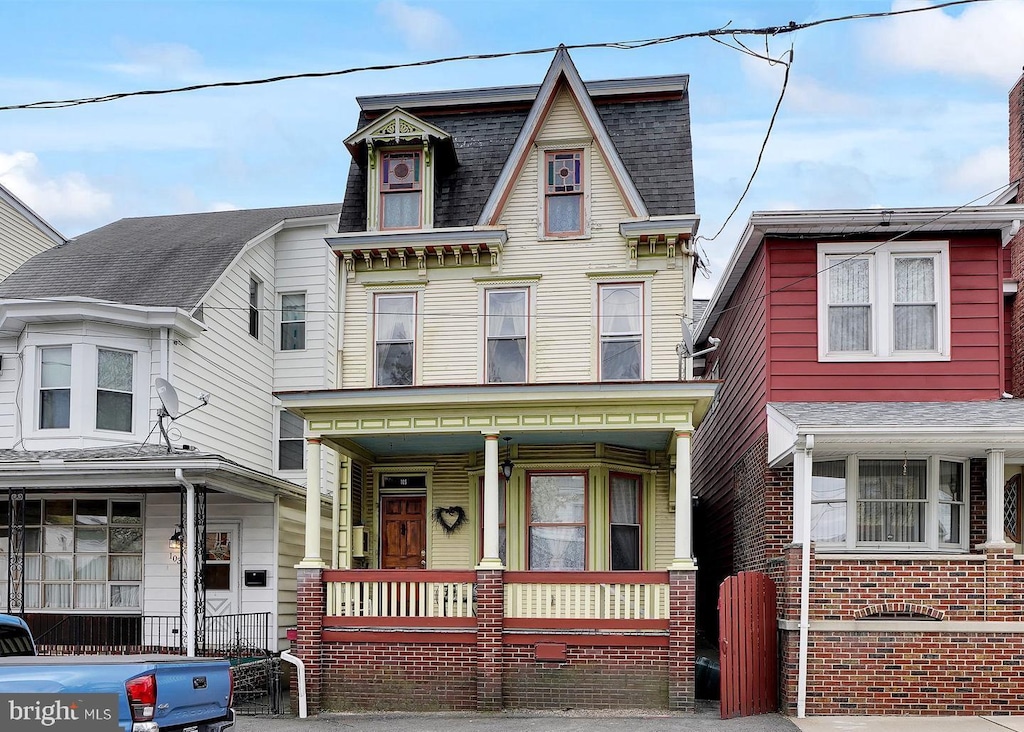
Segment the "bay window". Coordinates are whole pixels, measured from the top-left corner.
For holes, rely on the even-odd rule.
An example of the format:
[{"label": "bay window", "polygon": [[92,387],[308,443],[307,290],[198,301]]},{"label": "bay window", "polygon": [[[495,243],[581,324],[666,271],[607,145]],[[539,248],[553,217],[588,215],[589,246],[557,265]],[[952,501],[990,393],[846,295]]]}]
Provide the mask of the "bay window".
[{"label": "bay window", "polygon": [[612,473],[609,480],[610,498],[610,570],[641,570],[641,506],[640,502],[642,481],[640,476]]},{"label": "bay window", "polygon": [[820,245],[818,249],[819,323],[819,360],[851,361],[881,359],[892,360],[940,360],[949,358],[950,317],[949,312],[948,244],[944,242],[900,242]]},{"label": "bay window", "polygon": [[70,346],[50,347],[40,349],[39,414],[39,429],[65,429],[70,427],[72,362],[72,350]]},{"label": "bay window", "polygon": [[964,462],[932,458],[878,458],[852,457],[841,460],[815,461],[812,470],[811,501],[811,538],[820,545],[846,549],[877,547],[887,549],[966,549],[967,535],[966,472]]},{"label": "bay window", "polygon": [[493,289],[486,291],[485,309],[486,337],[485,363],[486,383],[522,383],[527,381],[527,326],[528,289]]},{"label": "bay window", "polygon": [[375,386],[402,386],[414,384],[415,362],[415,343],[416,327],[415,318],[416,296],[410,293],[403,294],[379,294],[375,296],[374,303],[375,323],[374,327],[375,363]]},{"label": "bay window", "polygon": [[133,353],[103,349],[98,349],[97,370],[96,429],[133,432],[133,402],[134,360]]},{"label": "bay window", "polygon": [[528,565],[530,570],[559,570],[582,571],[586,569],[587,525],[586,520],[586,497],[587,481],[585,473],[543,473],[528,473]]}]

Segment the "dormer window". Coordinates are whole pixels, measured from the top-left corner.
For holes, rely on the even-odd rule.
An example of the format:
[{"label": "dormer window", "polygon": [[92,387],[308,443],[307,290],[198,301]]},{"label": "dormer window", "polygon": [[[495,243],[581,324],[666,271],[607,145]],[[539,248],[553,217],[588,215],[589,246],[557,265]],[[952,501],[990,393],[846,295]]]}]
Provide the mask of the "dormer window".
[{"label": "dormer window", "polygon": [[579,236],[584,233],[583,198],[584,193],[583,164],[583,155],[581,150],[550,151],[545,154],[545,235],[555,237],[570,237]]},{"label": "dormer window", "polygon": [[422,175],[422,152],[417,150],[381,151],[380,168],[380,215],[381,229],[401,229],[420,228],[422,224],[422,198],[423,194]]}]

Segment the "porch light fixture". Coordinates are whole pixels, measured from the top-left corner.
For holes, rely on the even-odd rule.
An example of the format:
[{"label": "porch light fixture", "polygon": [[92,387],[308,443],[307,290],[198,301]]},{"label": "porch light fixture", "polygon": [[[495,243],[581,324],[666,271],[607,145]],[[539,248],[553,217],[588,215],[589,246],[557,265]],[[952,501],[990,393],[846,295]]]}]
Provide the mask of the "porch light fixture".
[{"label": "porch light fixture", "polygon": [[180,562],[182,550],[182,535],[180,527],[176,527],[174,532],[168,542],[170,558],[173,562]]},{"label": "porch light fixture", "polygon": [[510,479],[513,471],[514,465],[510,457],[510,443],[513,438],[507,436],[503,438],[506,442],[506,457],[500,466],[502,474],[507,484]]}]

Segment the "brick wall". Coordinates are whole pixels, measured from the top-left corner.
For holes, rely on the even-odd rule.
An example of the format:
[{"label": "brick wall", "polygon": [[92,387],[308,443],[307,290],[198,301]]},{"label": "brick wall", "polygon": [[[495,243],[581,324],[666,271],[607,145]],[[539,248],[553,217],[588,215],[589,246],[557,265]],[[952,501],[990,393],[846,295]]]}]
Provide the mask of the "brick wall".
[{"label": "brick wall", "polygon": [[[1020,187],[1024,190],[1024,117],[1024,76],[1022,76],[1010,91],[1008,101],[1009,122],[1008,126],[1009,182],[1020,181]],[[1024,397],[1024,357],[1019,356],[1024,353],[1024,294],[1019,294],[1014,300],[1010,326],[1013,372],[1011,381],[1013,394],[1017,397]],[[1024,230],[1021,230],[1010,244],[1010,277],[1024,284]],[[1024,191],[1019,189],[1016,202],[1024,202]]]},{"label": "brick wall", "polygon": [[325,586],[322,579],[322,570],[316,569],[298,568],[297,573],[297,619],[296,638],[293,644],[295,655],[299,657],[305,665],[307,704],[308,714],[317,714],[320,709],[319,702],[321,695],[322,644],[321,639],[323,619],[326,608]]}]

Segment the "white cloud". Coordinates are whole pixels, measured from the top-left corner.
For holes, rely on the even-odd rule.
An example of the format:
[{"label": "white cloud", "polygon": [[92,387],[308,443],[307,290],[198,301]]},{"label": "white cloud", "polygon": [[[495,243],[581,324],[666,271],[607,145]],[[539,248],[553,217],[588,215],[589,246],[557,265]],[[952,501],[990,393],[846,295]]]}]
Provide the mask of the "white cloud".
[{"label": "white cloud", "polygon": [[0,182],[46,220],[65,232],[77,222],[93,220],[109,211],[113,203],[112,196],[95,185],[82,173],[70,172],[55,178],[47,178],[35,153],[19,151],[11,154],[0,153]]},{"label": "white cloud", "polygon": [[458,41],[458,34],[453,24],[441,14],[433,10],[413,6],[399,0],[385,0],[377,5],[377,13],[403,38],[406,45],[412,50],[441,50],[452,47]]},{"label": "white cloud", "polygon": [[240,210],[241,207],[231,202],[219,201],[211,202],[207,207],[207,211],[212,212],[218,212]]},{"label": "white cloud", "polygon": [[[895,65],[912,70],[937,72],[960,77],[985,79],[1007,88],[1019,77],[1022,63],[1021,40],[1024,36],[1024,0],[996,0],[968,6],[955,16],[956,9],[907,14],[880,21],[864,34],[867,55],[883,65]],[[897,0],[893,5],[893,11],[933,5],[923,0]]]},{"label": "white cloud", "polygon": [[[965,158],[948,173],[944,182],[947,187],[954,189],[965,187],[981,191],[990,191],[1006,183],[1008,170],[1008,154],[1006,148],[1000,146],[981,149]],[[991,198],[991,194],[984,199]]]},{"label": "white cloud", "polygon": [[119,41],[114,44],[124,58],[122,62],[106,64],[101,67],[109,71],[132,76],[145,76],[169,78],[184,80],[198,80],[203,67],[203,60],[201,54],[189,46],[176,43],[159,43],[140,45],[125,41]]}]

